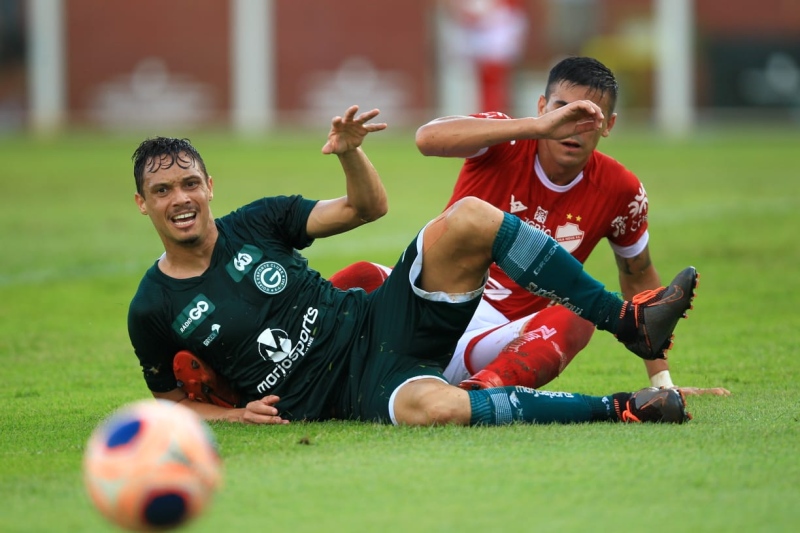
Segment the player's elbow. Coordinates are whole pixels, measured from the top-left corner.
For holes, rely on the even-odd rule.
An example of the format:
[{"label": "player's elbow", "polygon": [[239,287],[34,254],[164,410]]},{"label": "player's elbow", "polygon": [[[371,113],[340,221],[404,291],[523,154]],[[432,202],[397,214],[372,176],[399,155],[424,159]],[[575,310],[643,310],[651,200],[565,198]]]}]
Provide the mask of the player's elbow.
[{"label": "player's elbow", "polygon": [[385,196],[381,201],[376,202],[370,205],[368,209],[359,209],[357,215],[362,222],[367,223],[373,222],[381,218],[387,214],[389,209],[388,200]]},{"label": "player's elbow", "polygon": [[439,156],[443,155],[443,150],[441,144],[441,136],[436,134],[438,129],[435,125],[429,123],[422,126],[417,130],[415,137],[415,143],[420,153],[425,156]]}]

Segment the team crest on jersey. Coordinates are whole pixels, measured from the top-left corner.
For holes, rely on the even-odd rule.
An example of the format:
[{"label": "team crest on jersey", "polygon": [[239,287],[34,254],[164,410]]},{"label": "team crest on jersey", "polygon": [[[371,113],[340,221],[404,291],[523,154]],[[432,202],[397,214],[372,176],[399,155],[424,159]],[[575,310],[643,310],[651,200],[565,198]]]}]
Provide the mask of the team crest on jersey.
[{"label": "team crest on jersey", "polygon": [[576,250],[581,243],[585,233],[580,229],[578,225],[570,222],[567,223],[557,227],[554,236],[555,240],[566,250],[571,253]]},{"label": "team crest on jersey", "polygon": [[244,245],[235,255],[226,266],[226,270],[234,281],[239,282],[251,271],[255,263],[263,257],[263,252],[258,248],[252,245]]},{"label": "team crest on jersey", "polygon": [[257,287],[264,293],[272,295],[280,293],[286,287],[287,281],[287,274],[282,265],[272,261],[268,261],[261,264],[255,269],[254,276],[254,280]]}]

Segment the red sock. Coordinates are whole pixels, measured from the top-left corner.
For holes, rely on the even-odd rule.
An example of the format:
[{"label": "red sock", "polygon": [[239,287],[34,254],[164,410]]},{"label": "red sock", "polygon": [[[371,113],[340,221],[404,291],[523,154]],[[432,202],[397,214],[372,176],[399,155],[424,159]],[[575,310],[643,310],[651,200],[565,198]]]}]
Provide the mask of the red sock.
[{"label": "red sock", "polygon": [[523,328],[518,338],[506,345],[496,358],[482,370],[494,372],[501,379],[504,385],[519,385],[535,388],[542,387],[557,377],[572,360],[588,343],[595,329],[593,324],[561,306],[551,306],[537,313]]},{"label": "red sock", "polygon": [[360,261],[346,267],[332,275],[329,280],[335,287],[345,290],[352,288],[362,288],[368,293],[373,291],[380,286],[387,277],[391,269],[378,264],[365,261]]}]

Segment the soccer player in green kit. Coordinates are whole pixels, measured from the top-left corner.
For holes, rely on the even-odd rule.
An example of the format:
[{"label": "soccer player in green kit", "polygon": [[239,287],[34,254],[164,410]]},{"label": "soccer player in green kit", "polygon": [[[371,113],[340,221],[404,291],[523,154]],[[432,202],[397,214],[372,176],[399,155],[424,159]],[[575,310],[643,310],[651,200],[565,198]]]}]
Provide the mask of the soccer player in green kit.
[{"label": "soccer player in green kit", "polygon": [[[129,308],[128,331],[148,388],[155,397],[183,403],[206,419],[272,424],[301,420],[349,419],[411,425],[455,424],[470,425],[602,421],[683,422],[689,419],[682,394],[678,390],[649,388],[634,392],[594,396],[512,387],[467,391],[447,383],[441,374],[479,302],[489,265],[495,261],[522,287],[555,300],[618,338],[629,350],[646,359],[661,358],[670,346],[674,327],[691,306],[698,275],[692,266],[679,273],[669,286],[624,302],[583,271],[583,266],[550,237],[479,199],[464,198],[425,226],[404,251],[386,282],[375,292],[337,290],[310,267],[299,252],[317,239],[339,234],[382,217],[389,207],[381,179],[360,146],[367,134],[385,129],[386,124],[368,122],[378,115],[378,109],[359,114],[356,105],[335,118],[322,154],[337,154],[345,176],[346,196],[318,202],[298,196],[265,197],[216,220],[209,209],[215,186],[199,153],[187,140],[160,137],[143,141],[133,155],[138,210],[151,219],[166,251],[146,273]],[[243,399],[241,406],[229,407],[190,400],[177,382],[172,360],[181,349],[190,351],[231,383]],[[577,101],[533,120],[544,138],[562,138],[601,127],[603,112],[591,101]]]}]

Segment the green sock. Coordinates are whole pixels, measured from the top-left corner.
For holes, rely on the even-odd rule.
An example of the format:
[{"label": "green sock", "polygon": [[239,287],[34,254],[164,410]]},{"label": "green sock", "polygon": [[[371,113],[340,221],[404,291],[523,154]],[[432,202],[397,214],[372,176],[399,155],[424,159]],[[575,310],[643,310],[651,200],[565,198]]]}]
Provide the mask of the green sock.
[{"label": "green sock", "polygon": [[506,213],[493,245],[493,257],[498,266],[510,277],[521,286],[534,294],[553,300],[593,323],[600,329],[616,332],[623,302],[616,294],[605,290],[605,286],[585,272],[582,264],[548,235],[522,222],[518,217]]},{"label": "green sock", "polygon": [[571,393],[543,391],[520,386],[505,386],[507,387],[468,391],[472,411],[470,425],[500,425],[509,424],[515,421],[534,424],[563,423],[574,423],[613,420],[619,420],[613,405],[612,395],[600,397]]}]

